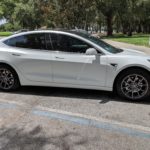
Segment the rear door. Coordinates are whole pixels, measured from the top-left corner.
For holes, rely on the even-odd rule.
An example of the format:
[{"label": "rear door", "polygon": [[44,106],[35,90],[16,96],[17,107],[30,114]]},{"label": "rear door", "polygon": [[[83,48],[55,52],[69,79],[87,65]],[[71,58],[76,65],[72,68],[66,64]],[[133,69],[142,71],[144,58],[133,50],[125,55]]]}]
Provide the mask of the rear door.
[{"label": "rear door", "polygon": [[35,33],[33,34],[29,34],[16,37],[5,41],[5,45],[6,44],[12,47],[12,51],[11,56],[14,64],[22,73],[28,80],[40,82],[52,82],[52,68],[51,64],[52,60],[53,59],[51,54],[48,50],[49,48],[47,47],[49,42],[50,41],[46,41],[45,34],[46,33]]}]

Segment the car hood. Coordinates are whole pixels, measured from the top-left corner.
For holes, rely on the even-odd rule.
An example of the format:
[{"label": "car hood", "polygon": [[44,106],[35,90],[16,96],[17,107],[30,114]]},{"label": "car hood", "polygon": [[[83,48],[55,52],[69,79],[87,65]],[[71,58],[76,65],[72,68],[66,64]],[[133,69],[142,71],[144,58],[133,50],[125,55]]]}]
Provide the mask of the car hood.
[{"label": "car hood", "polygon": [[139,56],[146,56],[146,53],[136,50],[132,49],[129,49],[123,48],[123,52],[117,54],[123,55],[121,54],[126,55],[131,55],[136,56],[134,55]]}]

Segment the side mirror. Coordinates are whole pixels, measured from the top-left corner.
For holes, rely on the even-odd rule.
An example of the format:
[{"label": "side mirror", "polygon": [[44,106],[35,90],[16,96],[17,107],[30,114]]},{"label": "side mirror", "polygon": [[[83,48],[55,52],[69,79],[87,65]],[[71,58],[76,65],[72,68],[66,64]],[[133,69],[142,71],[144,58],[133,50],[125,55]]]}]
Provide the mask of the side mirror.
[{"label": "side mirror", "polygon": [[97,55],[97,53],[98,53],[96,49],[92,48],[90,48],[86,50],[86,55]]}]

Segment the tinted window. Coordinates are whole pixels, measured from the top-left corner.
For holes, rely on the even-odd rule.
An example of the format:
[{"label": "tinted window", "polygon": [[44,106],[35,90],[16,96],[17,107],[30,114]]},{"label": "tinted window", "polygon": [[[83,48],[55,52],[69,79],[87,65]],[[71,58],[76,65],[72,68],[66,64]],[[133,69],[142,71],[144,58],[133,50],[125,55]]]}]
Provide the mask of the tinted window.
[{"label": "tinted window", "polygon": [[15,37],[5,41],[4,43],[10,46],[24,48],[39,49],[47,49],[47,46],[45,42],[45,34],[30,34],[26,35]]},{"label": "tinted window", "polygon": [[69,37],[69,43],[70,41],[69,46],[69,51],[74,52],[81,53],[85,53],[88,48],[90,48],[92,47],[83,41],[79,40],[75,38]]},{"label": "tinted window", "polygon": [[91,35],[79,32],[70,32],[73,33],[82,37],[89,40],[94,43],[101,47],[107,51],[111,53],[119,53],[123,51],[123,50],[117,48],[113,46],[108,44],[109,43],[106,43],[98,38],[91,36]]},{"label": "tinted window", "polygon": [[58,34],[50,34],[52,46],[52,50],[55,50],[67,52],[81,53],[85,53],[88,48],[91,48],[91,46],[85,42],[76,38],[71,37],[66,35]]}]

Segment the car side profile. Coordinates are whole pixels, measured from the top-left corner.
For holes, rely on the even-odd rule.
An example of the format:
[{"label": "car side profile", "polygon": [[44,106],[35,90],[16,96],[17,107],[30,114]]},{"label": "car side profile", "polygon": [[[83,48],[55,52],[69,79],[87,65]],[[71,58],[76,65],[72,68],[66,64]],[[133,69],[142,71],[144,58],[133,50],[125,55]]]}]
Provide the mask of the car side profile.
[{"label": "car side profile", "polygon": [[150,56],[138,51],[121,48],[116,48],[110,45],[95,37],[89,35],[74,31],[61,31],[49,30],[47,31],[30,31],[22,33],[16,34],[12,36],[0,40],[0,89],[6,91],[11,91],[16,89],[21,86],[41,86],[64,87],[75,88],[90,89],[110,91],[116,91],[122,97],[132,100],[141,100],[146,98],[150,96]]}]

